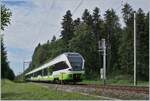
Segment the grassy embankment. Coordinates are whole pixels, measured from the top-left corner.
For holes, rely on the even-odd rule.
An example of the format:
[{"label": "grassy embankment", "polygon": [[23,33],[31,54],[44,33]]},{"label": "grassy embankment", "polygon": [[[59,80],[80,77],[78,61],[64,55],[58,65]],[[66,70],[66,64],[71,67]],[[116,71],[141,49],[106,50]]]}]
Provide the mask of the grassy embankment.
[{"label": "grassy embankment", "polygon": [[91,96],[82,95],[77,93],[70,93],[61,91],[53,90],[55,89],[50,89],[36,85],[32,83],[17,83],[7,80],[2,80],[1,83],[1,94],[2,100],[31,100],[81,100],[100,99],[102,98],[99,98]]}]

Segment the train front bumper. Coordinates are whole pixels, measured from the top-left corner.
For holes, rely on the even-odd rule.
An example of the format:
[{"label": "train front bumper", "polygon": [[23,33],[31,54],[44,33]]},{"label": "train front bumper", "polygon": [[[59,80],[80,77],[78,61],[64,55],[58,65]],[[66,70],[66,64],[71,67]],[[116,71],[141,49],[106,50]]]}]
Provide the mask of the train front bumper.
[{"label": "train front bumper", "polygon": [[76,82],[82,81],[84,75],[84,71],[70,71],[67,73],[62,73],[60,77],[59,75],[59,79],[61,80],[70,81],[78,81]]}]

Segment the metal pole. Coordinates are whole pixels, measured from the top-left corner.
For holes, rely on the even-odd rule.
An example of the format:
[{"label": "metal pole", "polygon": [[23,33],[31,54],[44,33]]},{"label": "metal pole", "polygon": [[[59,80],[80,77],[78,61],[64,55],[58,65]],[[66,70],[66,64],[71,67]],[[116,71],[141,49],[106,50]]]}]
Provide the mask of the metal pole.
[{"label": "metal pole", "polygon": [[24,81],[24,75],[23,72],[24,74],[25,63],[23,60],[23,69],[22,78]]},{"label": "metal pole", "polygon": [[136,83],[136,13],[134,11],[134,86],[138,85]]},{"label": "metal pole", "polygon": [[23,67],[23,73],[25,69],[25,62],[23,62],[24,66]]},{"label": "metal pole", "polygon": [[103,77],[104,81],[104,85],[105,85],[106,75],[106,48],[105,39],[101,39],[103,40],[103,72],[104,70],[103,74],[104,73],[103,75],[104,79]]},{"label": "metal pole", "polygon": [[[101,60],[100,57],[101,57],[100,50],[101,52],[100,47],[101,47],[100,44],[100,39],[98,42],[98,46],[99,58]],[[101,79],[101,66],[99,70],[100,76],[100,81]],[[100,62],[101,62],[101,61],[100,61]]]},{"label": "metal pole", "polygon": [[23,70],[22,77],[24,81],[25,77],[25,74],[23,74],[25,70],[25,65],[26,63],[30,63],[32,61],[23,61]]},{"label": "metal pole", "polygon": [[[150,49],[150,11],[148,12],[149,16],[149,51]],[[149,74],[150,72],[150,50],[149,52]],[[149,85],[150,83],[150,76],[149,78]],[[150,87],[149,86],[149,91],[150,91]],[[150,94],[149,92],[149,97],[150,95]]]}]

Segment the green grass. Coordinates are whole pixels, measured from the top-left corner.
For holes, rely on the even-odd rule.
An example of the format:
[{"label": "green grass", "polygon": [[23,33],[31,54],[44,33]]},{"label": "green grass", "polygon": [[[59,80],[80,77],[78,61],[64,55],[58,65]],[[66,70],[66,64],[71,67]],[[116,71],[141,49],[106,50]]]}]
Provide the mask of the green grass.
[{"label": "green grass", "polygon": [[[106,82],[105,80],[106,84],[111,85],[120,85],[129,86],[133,86],[134,82],[133,84],[133,76],[129,75],[116,74],[114,73],[108,76],[107,77]],[[96,77],[95,78],[94,80],[84,80],[81,82],[79,83],[84,84],[103,84],[103,80]],[[139,81],[138,79],[137,86],[149,86],[149,81]]]},{"label": "green grass", "polygon": [[[106,79],[106,84],[111,85],[120,85],[133,86],[133,81],[127,80],[122,80],[112,79],[108,79],[107,81]],[[83,84],[103,84],[103,80],[84,80],[80,83]],[[137,84],[137,86],[149,86],[149,82],[147,81],[138,81]]]},{"label": "green grass", "polygon": [[1,94],[2,100],[94,100],[99,99],[99,100],[102,98],[99,98],[91,96],[82,95],[77,93],[72,93],[60,91],[57,91],[53,89],[49,89],[45,87],[41,87],[40,85],[36,85],[32,83],[18,83],[12,82],[8,80],[2,80],[1,83]]}]

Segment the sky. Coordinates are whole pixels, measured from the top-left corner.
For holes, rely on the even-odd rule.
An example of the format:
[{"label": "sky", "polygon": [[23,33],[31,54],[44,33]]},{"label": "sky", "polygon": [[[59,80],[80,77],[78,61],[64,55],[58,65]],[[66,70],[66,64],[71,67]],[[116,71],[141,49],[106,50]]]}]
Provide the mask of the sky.
[{"label": "sky", "polygon": [[[10,67],[14,72],[17,75],[23,72],[23,61],[31,61],[34,50],[38,43],[44,43],[48,41],[46,40],[51,40],[54,34],[58,39],[60,38],[61,24],[64,15],[67,10],[71,10],[74,19],[78,17],[81,17],[84,10],[87,9],[92,13],[92,11],[95,7],[99,7],[100,9],[100,14],[103,16],[106,10],[112,8],[116,11],[117,15],[121,18],[121,12],[121,8],[123,4],[128,3],[131,5],[134,10],[141,8],[146,12],[150,11],[150,1],[148,0],[1,0],[3,5],[4,3],[8,9],[9,8],[12,12],[11,23],[8,27],[6,27],[2,34],[4,34],[4,41],[6,48]],[[122,19],[120,19],[121,24],[123,25],[123,23]],[[26,69],[28,66],[28,64],[26,64]]]}]

